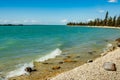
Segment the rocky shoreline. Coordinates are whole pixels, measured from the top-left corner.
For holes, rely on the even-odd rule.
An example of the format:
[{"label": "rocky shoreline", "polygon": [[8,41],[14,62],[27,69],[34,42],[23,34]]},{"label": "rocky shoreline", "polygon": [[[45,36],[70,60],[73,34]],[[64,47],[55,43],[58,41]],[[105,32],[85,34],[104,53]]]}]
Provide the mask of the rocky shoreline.
[{"label": "rocky shoreline", "polygon": [[105,55],[100,55],[102,56],[96,59],[96,60],[91,63],[87,63],[74,69],[58,75],[58,76],[52,78],[49,80],[119,80],[120,76],[120,66],[119,68],[120,64],[119,65],[120,61],[120,45],[119,47],[120,42],[120,38],[119,38],[117,39],[116,40],[116,45],[112,46],[112,50],[111,48]]},{"label": "rocky shoreline", "polygon": [[[11,80],[47,80],[51,79],[51,78],[56,76],[61,73],[71,70],[82,65],[86,63],[93,63],[95,59],[101,56],[103,57],[104,56],[108,54],[108,53],[113,51],[116,50],[117,47],[119,47],[120,39],[116,39],[115,43],[114,43],[109,47],[107,51],[103,53],[99,56],[96,56],[92,59],[87,60],[89,61],[80,61],[80,58],[82,58],[78,55],[72,54],[66,55],[64,54],[60,56],[55,57],[57,58],[47,60],[43,62],[34,62],[33,65],[34,63],[34,68],[30,68],[29,66],[24,70],[26,71],[30,74],[20,75],[22,76],[12,77],[8,79]],[[90,54],[95,53],[93,52],[87,52]],[[67,80],[69,80],[68,78]]]}]

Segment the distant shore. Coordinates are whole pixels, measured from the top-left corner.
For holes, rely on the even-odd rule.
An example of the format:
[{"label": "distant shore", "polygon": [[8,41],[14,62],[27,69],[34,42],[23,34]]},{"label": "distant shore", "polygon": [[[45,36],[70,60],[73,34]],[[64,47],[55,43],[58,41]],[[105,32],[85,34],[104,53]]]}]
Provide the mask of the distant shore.
[{"label": "distant shore", "polygon": [[[116,29],[120,29],[120,27],[108,26],[84,26],[87,27],[100,28],[109,28]],[[81,27],[83,26],[77,25],[68,25],[66,26],[75,27]]]}]

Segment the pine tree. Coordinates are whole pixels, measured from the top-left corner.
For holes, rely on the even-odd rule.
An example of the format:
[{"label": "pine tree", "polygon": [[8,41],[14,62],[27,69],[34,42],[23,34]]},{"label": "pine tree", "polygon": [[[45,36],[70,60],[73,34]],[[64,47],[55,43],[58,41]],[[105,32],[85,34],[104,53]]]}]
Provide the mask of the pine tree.
[{"label": "pine tree", "polygon": [[117,27],[120,27],[120,15],[117,19],[116,23]]},{"label": "pine tree", "polygon": [[107,10],[104,21],[104,26],[107,26],[108,16],[109,13],[108,12]]},{"label": "pine tree", "polygon": [[116,26],[116,16],[113,17],[112,26]]},{"label": "pine tree", "polygon": [[108,26],[112,26],[112,22],[113,22],[111,15],[108,19]]}]

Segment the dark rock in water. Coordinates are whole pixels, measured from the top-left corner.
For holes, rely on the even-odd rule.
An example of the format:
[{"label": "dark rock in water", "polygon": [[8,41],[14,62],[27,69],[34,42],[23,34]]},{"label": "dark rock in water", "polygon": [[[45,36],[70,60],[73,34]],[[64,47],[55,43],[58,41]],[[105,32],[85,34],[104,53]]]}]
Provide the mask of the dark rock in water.
[{"label": "dark rock in water", "polygon": [[89,53],[91,55],[93,54],[96,53],[96,51],[92,51],[87,53]]},{"label": "dark rock in water", "polygon": [[114,41],[120,42],[120,38],[119,38]]},{"label": "dark rock in water", "polygon": [[109,62],[105,62],[103,65],[103,68],[108,71],[116,71],[116,65],[113,63]]},{"label": "dark rock in water", "polygon": [[30,73],[31,72],[33,71],[31,67],[26,67],[25,71]]},{"label": "dark rock in water", "polygon": [[89,63],[93,62],[93,60],[91,59],[86,62]]},{"label": "dark rock in water", "polygon": [[54,70],[56,70],[62,68],[59,66],[55,66],[51,68]]},{"label": "dark rock in water", "polygon": [[26,67],[25,71],[30,73],[34,71],[38,71],[35,69],[30,68],[32,67]]},{"label": "dark rock in water", "polygon": [[109,42],[109,40],[104,40],[105,42]]},{"label": "dark rock in water", "polygon": [[64,59],[64,62],[77,62],[77,61],[69,59]]},{"label": "dark rock in water", "polygon": [[67,58],[71,58],[71,56],[66,56]]},{"label": "dark rock in water", "polygon": [[45,62],[42,64],[50,64],[46,62]]},{"label": "dark rock in water", "polygon": [[76,56],[75,58],[80,58],[80,56]]},{"label": "dark rock in water", "polygon": [[59,62],[59,64],[63,64],[65,62]]},{"label": "dark rock in water", "polygon": [[92,52],[87,52],[91,55],[94,53]]}]

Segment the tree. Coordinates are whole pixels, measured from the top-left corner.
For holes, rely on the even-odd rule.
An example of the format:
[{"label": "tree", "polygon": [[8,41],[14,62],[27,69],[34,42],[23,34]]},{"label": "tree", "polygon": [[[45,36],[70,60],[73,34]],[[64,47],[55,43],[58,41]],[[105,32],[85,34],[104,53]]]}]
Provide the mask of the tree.
[{"label": "tree", "polygon": [[116,21],[116,26],[119,27],[120,27],[120,16],[119,16]]},{"label": "tree", "polygon": [[116,16],[113,17],[112,26],[116,26]]},{"label": "tree", "polygon": [[109,14],[107,10],[104,21],[104,25],[107,26],[108,14]]},{"label": "tree", "polygon": [[112,26],[112,22],[113,22],[111,15],[108,19],[108,26]]}]

